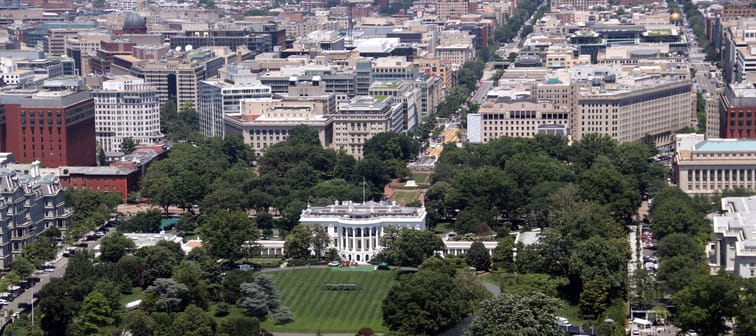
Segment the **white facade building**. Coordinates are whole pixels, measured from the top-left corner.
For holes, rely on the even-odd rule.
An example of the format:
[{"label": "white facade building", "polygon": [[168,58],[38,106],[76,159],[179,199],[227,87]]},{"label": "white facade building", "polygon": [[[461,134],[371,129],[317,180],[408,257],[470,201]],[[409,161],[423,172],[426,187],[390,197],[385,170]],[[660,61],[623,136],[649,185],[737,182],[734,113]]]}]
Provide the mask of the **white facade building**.
[{"label": "white facade building", "polygon": [[304,225],[320,225],[325,228],[331,239],[329,247],[336,248],[343,259],[358,262],[369,262],[382,248],[380,241],[385,229],[390,226],[420,230],[425,230],[426,211],[424,207],[406,207],[395,204],[368,202],[359,204],[348,201],[321,207],[309,207],[302,212],[300,223]]},{"label": "white facade building", "polygon": [[721,208],[724,214],[710,215],[712,222],[715,239],[707,247],[707,254],[712,273],[722,270],[746,278],[756,277],[756,213],[753,212],[756,207],[756,195],[746,197],[730,197],[722,198]]},{"label": "white facade building", "polygon": [[164,137],[160,132],[160,103],[157,91],[154,87],[145,84],[144,80],[130,76],[125,76],[103,82],[102,90],[97,90],[92,92],[95,104],[95,123],[96,139],[106,152],[113,152],[120,151],[120,145],[124,138],[131,138],[138,144],[149,144],[160,140]]}]

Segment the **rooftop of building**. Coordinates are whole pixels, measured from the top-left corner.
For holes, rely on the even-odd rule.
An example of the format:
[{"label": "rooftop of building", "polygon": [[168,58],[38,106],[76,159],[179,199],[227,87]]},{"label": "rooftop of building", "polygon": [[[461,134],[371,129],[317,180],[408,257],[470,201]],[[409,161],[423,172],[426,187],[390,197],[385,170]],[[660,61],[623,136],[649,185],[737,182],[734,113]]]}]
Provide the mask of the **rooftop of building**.
[{"label": "rooftop of building", "polygon": [[735,96],[739,98],[756,98],[756,83],[749,82],[745,82],[735,83],[729,84],[732,91]]},{"label": "rooftop of building", "polygon": [[697,152],[747,152],[756,151],[756,140],[732,139],[710,139],[698,143],[694,146],[693,150]]},{"label": "rooftop of building", "polygon": [[301,219],[327,217],[338,217],[352,219],[364,219],[384,217],[421,217],[425,212],[425,208],[421,207],[407,207],[394,203],[369,201],[362,203],[358,203],[351,201],[344,201],[340,202],[336,201],[335,204],[324,206],[309,206],[301,212]]},{"label": "rooftop of building", "polygon": [[752,196],[740,197],[725,197],[721,199],[721,209],[726,213],[722,214],[714,214],[710,215],[715,233],[730,234],[734,234],[740,239],[736,244],[736,249],[739,254],[743,252],[756,253],[756,212],[756,195]]}]

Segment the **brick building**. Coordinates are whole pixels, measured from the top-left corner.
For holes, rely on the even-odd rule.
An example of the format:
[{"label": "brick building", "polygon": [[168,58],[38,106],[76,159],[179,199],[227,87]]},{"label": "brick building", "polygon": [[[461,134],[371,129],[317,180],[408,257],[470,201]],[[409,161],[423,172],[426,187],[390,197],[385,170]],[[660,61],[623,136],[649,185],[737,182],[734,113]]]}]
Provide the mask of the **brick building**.
[{"label": "brick building", "polygon": [[72,90],[67,88],[52,91],[30,90],[7,91],[0,95],[0,128],[4,128],[4,142],[0,143],[0,150],[13,153],[19,162],[26,163],[39,160],[47,167],[54,167],[70,165],[84,166],[96,164],[96,149],[94,115],[94,103],[88,91]]},{"label": "brick building", "polygon": [[719,108],[720,126],[720,135],[724,138],[756,139],[756,86],[750,82],[728,84],[720,98]]},{"label": "brick building", "polygon": [[125,156],[119,160],[114,161],[110,166],[92,167],[79,167],[73,166],[61,167],[58,171],[58,175],[64,188],[70,188],[76,190],[90,190],[106,192],[115,192],[121,194],[123,202],[127,201],[128,193],[139,189],[139,182],[152,162],[165,158],[172,147],[171,143],[163,141],[155,144],[138,146],[131,154]]}]

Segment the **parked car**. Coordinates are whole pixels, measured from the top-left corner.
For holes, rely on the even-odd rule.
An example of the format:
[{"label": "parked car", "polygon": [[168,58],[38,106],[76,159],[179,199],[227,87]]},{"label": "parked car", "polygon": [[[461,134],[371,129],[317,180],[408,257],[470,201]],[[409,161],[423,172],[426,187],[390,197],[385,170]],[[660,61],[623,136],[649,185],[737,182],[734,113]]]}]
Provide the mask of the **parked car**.
[{"label": "parked car", "polygon": [[333,261],[328,263],[328,266],[333,267],[337,267],[341,264],[340,263],[339,261]]}]

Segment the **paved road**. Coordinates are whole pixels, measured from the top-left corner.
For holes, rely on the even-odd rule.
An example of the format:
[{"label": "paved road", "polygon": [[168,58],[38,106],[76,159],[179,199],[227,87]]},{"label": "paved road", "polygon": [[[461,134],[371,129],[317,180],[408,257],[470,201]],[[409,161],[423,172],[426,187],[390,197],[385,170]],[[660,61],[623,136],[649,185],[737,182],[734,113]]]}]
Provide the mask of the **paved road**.
[{"label": "paved road", "polygon": [[[51,278],[59,278],[63,276],[68,265],[68,258],[62,257],[63,251],[60,251],[55,261],[52,262],[55,267],[54,272],[36,272],[31,276],[40,278],[40,282],[36,283],[33,287],[25,291],[8,305],[2,309],[0,315],[5,316],[6,313],[9,317],[15,312],[20,312],[19,304],[24,303],[31,303],[32,295],[40,291],[48,282],[49,284]],[[88,245],[87,249],[91,254],[95,246],[97,246],[102,238],[95,241],[88,241],[87,244]],[[111,234],[116,229],[110,228],[106,236]]]},{"label": "paved road", "polygon": [[493,85],[493,81],[489,81],[485,80],[487,81],[481,81],[481,85],[477,90],[471,99],[474,103],[479,104],[481,104],[492,87]]}]

